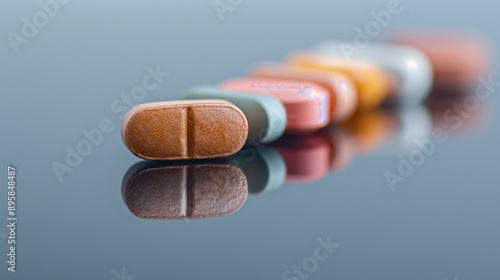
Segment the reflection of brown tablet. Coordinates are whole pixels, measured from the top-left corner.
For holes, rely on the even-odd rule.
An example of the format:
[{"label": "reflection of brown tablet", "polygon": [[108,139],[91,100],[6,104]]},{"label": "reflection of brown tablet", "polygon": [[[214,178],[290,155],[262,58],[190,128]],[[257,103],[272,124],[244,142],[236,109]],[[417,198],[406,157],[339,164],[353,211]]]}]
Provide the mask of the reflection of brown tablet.
[{"label": "reflection of brown tablet", "polygon": [[219,160],[207,162],[161,165],[154,163],[142,162],[131,167],[123,179],[122,192],[124,200],[131,212],[139,218],[148,219],[177,219],[210,217],[231,214],[240,208],[246,200],[248,189],[247,180],[242,170],[234,164],[226,160]]}]

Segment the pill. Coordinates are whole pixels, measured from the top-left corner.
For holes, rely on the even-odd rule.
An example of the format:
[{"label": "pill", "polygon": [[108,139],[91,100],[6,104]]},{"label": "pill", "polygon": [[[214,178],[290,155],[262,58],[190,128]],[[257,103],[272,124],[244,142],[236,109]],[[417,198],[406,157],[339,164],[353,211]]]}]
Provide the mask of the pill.
[{"label": "pill", "polygon": [[276,150],[269,146],[252,146],[248,145],[234,155],[227,158],[241,168],[247,177],[249,192],[253,194],[265,193],[277,190],[284,185],[287,173],[287,169],[286,164],[282,156]]},{"label": "pill", "polygon": [[229,101],[238,107],[245,115],[248,121],[248,141],[250,144],[267,143],[277,140],[284,133],[286,126],[286,110],[282,103],[277,99],[271,96],[251,94],[225,90],[211,86],[200,86],[187,90],[182,99],[221,99]]},{"label": "pill", "polygon": [[[477,83],[479,76],[489,71],[490,67],[490,62],[493,61],[491,48],[486,40],[475,34],[470,34],[457,32],[453,33],[436,31],[437,32],[408,31],[403,34],[393,36],[392,41],[399,44],[410,46],[417,48],[424,52],[429,58],[434,70],[434,89],[459,89],[465,87],[469,87]],[[433,91],[432,94],[445,92],[450,93],[455,93],[460,91]]]},{"label": "pill", "polygon": [[287,60],[289,64],[309,68],[337,73],[341,73],[349,77],[355,85],[358,93],[358,109],[363,110],[373,108],[381,104],[388,95],[390,88],[390,79],[383,69],[372,63],[365,60],[355,59],[347,59],[340,56],[326,55],[310,52],[298,52],[291,55]]},{"label": "pill", "polygon": [[227,80],[219,85],[222,89],[264,95],[270,95],[276,98],[282,102],[286,110],[287,116],[286,133],[309,133],[319,129],[327,125],[330,119],[329,112],[329,93],[322,87],[316,84],[307,82],[299,82],[282,79],[244,78]]},{"label": "pill", "polygon": [[144,161],[132,166],[125,175],[122,182],[122,194],[124,201],[129,209],[135,216],[145,219],[178,219],[211,217],[231,214],[238,210],[245,202],[248,192],[247,180],[242,170],[233,163],[225,159],[218,159],[199,162],[190,162],[172,163]]},{"label": "pill", "polygon": [[191,100],[187,101],[174,101],[147,103],[135,106],[126,115],[122,123],[121,131],[123,141],[133,154],[143,159],[158,160],[201,159],[229,156],[239,151],[246,141],[248,130],[248,123],[242,111],[228,101],[222,100]]},{"label": "pill", "polygon": [[394,91],[393,99],[400,105],[407,106],[415,106],[421,103],[428,95],[431,89],[433,80],[433,72],[431,63],[426,54],[416,48],[391,44],[372,43],[362,49],[357,49],[354,42],[350,43],[338,41],[329,41],[320,43],[312,48],[312,51],[318,53],[339,56],[345,56],[349,58],[368,60],[378,65],[391,74],[396,80],[396,87]]},{"label": "pill", "polygon": [[265,78],[280,78],[298,81],[305,81],[315,83],[325,88],[330,94],[330,117],[332,123],[339,123],[351,117],[356,108],[358,100],[358,95],[355,87],[351,80],[344,74],[328,72],[284,64],[270,63],[267,63],[258,65],[252,69],[250,75],[254,77]]},{"label": "pill", "polygon": [[376,150],[380,147],[394,135],[399,128],[397,120],[391,112],[379,108],[377,109],[367,110],[358,112],[350,119],[341,125],[350,133],[358,154],[367,154]]}]

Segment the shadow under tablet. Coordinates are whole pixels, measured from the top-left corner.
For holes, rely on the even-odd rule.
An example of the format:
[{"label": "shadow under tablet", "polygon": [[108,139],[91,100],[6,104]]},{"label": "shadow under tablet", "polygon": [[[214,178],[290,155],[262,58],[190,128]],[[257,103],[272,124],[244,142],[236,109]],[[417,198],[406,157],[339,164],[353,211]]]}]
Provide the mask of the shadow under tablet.
[{"label": "shadow under tablet", "polygon": [[134,164],[125,174],[122,184],[122,192],[123,198],[128,208],[135,216],[145,219],[178,219],[212,217],[230,214],[238,210],[245,202],[248,192],[248,184],[245,174],[238,166],[226,159],[204,161],[166,163],[162,162],[145,161]]}]

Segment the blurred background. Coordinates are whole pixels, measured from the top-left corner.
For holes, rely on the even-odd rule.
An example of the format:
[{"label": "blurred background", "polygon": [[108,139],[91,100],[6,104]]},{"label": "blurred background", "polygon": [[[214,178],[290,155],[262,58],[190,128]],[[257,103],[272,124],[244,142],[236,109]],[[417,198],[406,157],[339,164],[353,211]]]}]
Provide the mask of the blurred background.
[{"label": "blurred background", "polygon": [[[498,279],[500,275],[499,169],[500,161],[497,85],[488,99],[480,103],[478,109],[460,117],[461,124],[455,128],[445,121],[442,114],[465,102],[466,95],[430,100],[422,106],[406,110],[390,107],[357,116],[347,125],[331,127],[307,137],[290,137],[267,147],[248,148],[240,158],[230,158],[209,167],[217,171],[220,167],[237,166],[235,176],[245,175],[250,193],[239,193],[241,200],[225,210],[229,215],[199,219],[166,220],[160,215],[153,217],[148,212],[148,194],[134,192],[126,173],[139,160],[123,146],[119,130],[124,113],[137,103],[177,99],[186,88],[202,84],[215,84],[227,79],[245,75],[254,64],[264,61],[283,61],[289,54],[328,39],[353,41],[356,27],[362,28],[373,19],[371,12],[386,9],[390,1],[300,1],[148,1],[43,1],[3,1],[0,5],[0,86],[3,100],[0,104],[0,158],[3,168],[15,165],[17,186],[16,273],[7,271],[8,235],[6,217],[0,224],[1,279],[90,279],[231,279],[364,279],[369,278],[404,279]],[[420,1],[400,0],[401,10],[372,40],[386,41],[394,34],[416,29],[425,31],[468,32],[482,35],[496,53],[500,44],[498,1]],[[445,128],[447,138],[395,185],[388,184],[385,175],[389,172],[400,175],[399,168],[415,148],[410,140],[423,139],[436,128]],[[86,137],[85,133],[99,128],[104,135],[84,156],[67,158]],[[157,86],[138,97],[132,95],[133,89],[142,84],[146,75],[156,76]],[[7,217],[7,183],[0,190],[0,216]],[[491,79],[499,82],[497,56],[491,56]],[[200,181],[217,180],[192,172]],[[195,170],[190,163],[182,163],[180,168]],[[0,173],[1,182],[8,182],[6,171]],[[273,186],[272,191],[265,191],[266,182]],[[153,177],[162,185],[166,178]],[[319,259],[315,248],[322,248]]]}]

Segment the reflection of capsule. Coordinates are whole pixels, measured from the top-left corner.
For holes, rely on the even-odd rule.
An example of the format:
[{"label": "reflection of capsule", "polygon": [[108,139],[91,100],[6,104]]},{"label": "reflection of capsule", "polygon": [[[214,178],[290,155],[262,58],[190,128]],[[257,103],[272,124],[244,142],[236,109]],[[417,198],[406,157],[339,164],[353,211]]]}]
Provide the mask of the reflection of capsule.
[{"label": "reflection of capsule", "polygon": [[476,133],[483,130],[487,122],[490,111],[489,103],[477,97],[474,91],[469,91],[468,93],[464,93],[453,95],[444,96],[439,94],[429,99],[426,106],[429,108],[433,127],[435,129],[443,129],[450,135]]},{"label": "reflection of capsule", "polygon": [[323,130],[312,134],[298,136],[286,136],[271,145],[283,156],[286,163],[287,169],[287,175],[286,180],[289,182],[312,182],[320,179],[327,175],[330,171],[336,171],[340,170],[350,162],[354,153],[354,149],[349,137],[342,129],[333,127],[328,127]]},{"label": "reflection of capsule", "polygon": [[322,178],[328,174],[330,161],[329,157],[330,153],[328,139],[319,134],[315,133],[310,135],[298,136],[286,136],[271,145],[283,156],[286,163],[287,169],[287,175],[286,180],[289,182],[310,182],[318,180]]},{"label": "reflection of capsule", "polygon": [[433,73],[431,62],[425,54],[416,48],[387,44],[379,44],[373,43],[365,48],[355,51],[348,49],[349,44],[338,41],[327,41],[314,46],[313,51],[318,53],[356,58],[357,59],[365,59],[377,64],[389,73],[395,78],[396,86],[394,90],[395,98],[398,102],[398,104],[412,106],[419,104],[426,98],[430,91],[432,85]]},{"label": "reflection of capsule", "polygon": [[287,118],[285,133],[292,134],[306,134],[320,129],[326,126],[330,120],[330,95],[326,89],[319,85],[314,83],[303,81],[280,79],[246,78],[239,78],[224,81],[218,86],[226,90],[272,96],[280,100],[283,104],[286,110]]},{"label": "reflection of capsule", "polygon": [[247,143],[266,143],[274,141],[281,137],[286,127],[287,121],[287,113],[283,104],[277,99],[271,96],[253,94],[223,90],[213,86],[197,86],[186,91],[182,98],[187,99],[201,99],[221,99],[229,101],[239,108],[246,116],[248,123],[248,134]]},{"label": "reflection of capsule", "polygon": [[329,168],[331,172],[337,172],[342,170],[347,167],[356,155],[356,147],[354,143],[351,135],[344,129],[340,127],[334,126],[329,126],[321,132],[329,140],[330,148],[330,166]]},{"label": "reflection of capsule", "polygon": [[326,55],[310,52],[298,52],[290,56],[287,60],[289,64],[306,68],[325,71],[332,73],[341,73],[349,77],[355,85],[358,93],[358,108],[363,110],[375,108],[385,100],[390,90],[391,80],[385,71],[377,65],[365,60],[355,59],[348,59],[341,56]]},{"label": "reflection of capsule", "polygon": [[132,166],[124,176],[122,184],[122,192],[123,198],[130,211],[139,218],[148,219],[177,219],[211,217],[230,214],[239,209],[245,202],[248,191],[247,180],[243,172],[239,167],[227,160],[222,159],[199,162],[180,162],[167,164],[163,163],[143,161]]},{"label": "reflection of capsule", "polygon": [[353,116],[350,120],[346,122],[343,126],[350,134],[355,144],[357,152],[363,154],[367,154],[372,152],[378,148],[398,130],[398,123],[393,114],[385,110],[377,109],[379,110],[372,110],[359,112]]},{"label": "reflection of capsule", "polygon": [[228,158],[240,167],[246,175],[248,181],[249,193],[263,193],[276,190],[284,185],[287,172],[287,167],[283,158],[276,150],[271,147],[265,146],[260,146],[256,147],[252,146],[246,146],[238,153]]}]

